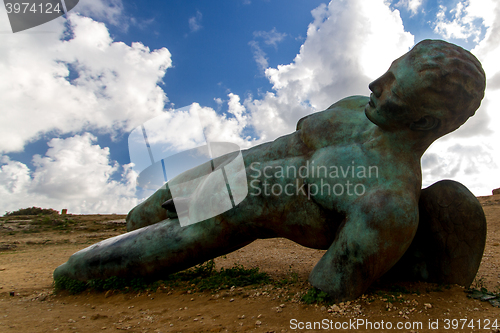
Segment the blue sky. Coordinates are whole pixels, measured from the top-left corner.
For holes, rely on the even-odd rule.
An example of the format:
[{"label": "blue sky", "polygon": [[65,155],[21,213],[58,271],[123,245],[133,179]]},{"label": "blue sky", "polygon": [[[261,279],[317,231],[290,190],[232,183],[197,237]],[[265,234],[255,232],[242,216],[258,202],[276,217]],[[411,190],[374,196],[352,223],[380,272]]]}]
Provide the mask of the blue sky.
[{"label": "blue sky", "polygon": [[[2,102],[0,119],[0,213],[34,205],[58,209],[67,208],[74,213],[125,213],[139,202],[141,195],[135,189],[135,175],[129,159],[127,139],[133,129],[165,112],[174,120],[187,115],[174,110],[191,104],[207,125],[209,138],[234,142],[244,149],[294,131],[296,122],[305,115],[322,110],[341,98],[352,95],[369,95],[368,83],[385,72],[393,60],[406,52],[418,41],[428,38],[448,40],[472,51],[482,62],[488,78],[486,97],[476,115],[461,128],[432,145],[422,159],[424,187],[442,179],[454,179],[463,183],[476,195],[489,195],[493,188],[500,187],[498,133],[500,118],[494,111],[498,109],[500,84],[499,45],[500,8],[494,0],[444,1],[408,0],[332,1],[300,0],[164,1],[81,0],[69,15],[23,32],[12,34],[4,7],[0,8],[0,95]],[[185,131],[171,131],[171,135],[180,147],[188,148],[197,141]]]}]

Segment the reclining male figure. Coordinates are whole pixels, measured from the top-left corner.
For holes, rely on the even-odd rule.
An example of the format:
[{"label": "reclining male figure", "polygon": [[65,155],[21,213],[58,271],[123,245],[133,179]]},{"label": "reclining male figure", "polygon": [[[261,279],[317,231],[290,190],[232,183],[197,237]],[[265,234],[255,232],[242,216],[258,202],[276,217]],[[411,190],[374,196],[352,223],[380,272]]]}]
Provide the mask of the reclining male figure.
[{"label": "reclining male figure", "polygon": [[[242,151],[248,179],[249,195],[234,208],[212,218],[182,228],[172,207],[165,210],[160,206],[172,197],[168,184],[132,210],[127,217],[129,230],[137,230],[104,241],[76,253],[64,264],[55,270],[54,277],[66,276],[81,280],[114,276],[131,277],[160,277],[192,266],[242,247],[259,238],[284,237],[308,247],[328,250],[314,268],[310,276],[310,283],[338,300],[352,299],[362,294],[370,285],[397,263],[411,244],[417,229],[419,218],[418,206],[421,190],[421,156],[434,140],[456,129],[475,113],[484,95],[485,75],[479,62],[471,53],[455,45],[442,41],[425,40],[419,43],[410,51],[393,62],[388,71],[368,86],[372,92],[369,98],[360,96],[348,97],[330,106],[327,110],[309,115],[298,122],[296,131],[273,141]],[[341,176],[344,192],[340,195],[339,178],[330,176],[331,166],[362,167]],[[302,177],[277,171],[303,167],[314,168],[315,174]],[[277,184],[288,191],[294,195],[270,193],[270,189]],[[376,167],[377,175],[360,174],[363,168]],[[196,173],[195,169],[186,172]]]}]

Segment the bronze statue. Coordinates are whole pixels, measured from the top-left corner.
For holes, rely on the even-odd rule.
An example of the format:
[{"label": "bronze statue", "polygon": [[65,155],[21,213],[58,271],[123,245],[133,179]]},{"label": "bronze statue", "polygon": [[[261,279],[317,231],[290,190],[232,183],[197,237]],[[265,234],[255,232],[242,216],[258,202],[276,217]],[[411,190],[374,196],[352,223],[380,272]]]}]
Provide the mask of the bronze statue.
[{"label": "bronze statue", "polygon": [[[407,53],[394,61],[387,72],[369,85],[371,97],[352,96],[331,105],[327,110],[306,116],[298,122],[296,132],[242,152],[248,180],[248,196],[234,208],[212,218],[184,227],[180,226],[169,185],[202,172],[197,167],[175,178],[142,203],[130,211],[127,218],[128,233],[100,242],[74,254],[68,261],[55,270],[54,277],[65,276],[84,281],[95,278],[122,277],[159,277],[179,271],[240,248],[259,238],[284,237],[308,247],[328,250],[310,273],[310,283],[340,301],[356,298],[393,267],[404,267],[392,275],[440,282],[470,284],[478,269],[484,247],[486,227],[481,206],[468,190],[454,182],[440,182],[421,192],[421,156],[434,140],[457,129],[477,110],[484,95],[485,75],[480,63],[470,52],[444,41],[424,40]],[[463,207],[462,214],[453,215],[455,228],[432,228],[435,218],[444,226],[449,226],[450,214],[446,211],[458,206]],[[463,268],[458,279],[453,273],[440,271],[439,259],[448,261],[442,267]],[[421,227],[434,235],[426,245],[427,234],[419,232],[412,247],[412,243],[419,227],[419,215]],[[452,252],[466,243],[471,252],[454,256]],[[434,245],[441,251],[431,258],[424,253]],[[215,165],[226,166],[227,155],[214,160]],[[432,210],[432,202],[440,202],[441,209]],[[184,198],[198,201],[205,198]]]}]

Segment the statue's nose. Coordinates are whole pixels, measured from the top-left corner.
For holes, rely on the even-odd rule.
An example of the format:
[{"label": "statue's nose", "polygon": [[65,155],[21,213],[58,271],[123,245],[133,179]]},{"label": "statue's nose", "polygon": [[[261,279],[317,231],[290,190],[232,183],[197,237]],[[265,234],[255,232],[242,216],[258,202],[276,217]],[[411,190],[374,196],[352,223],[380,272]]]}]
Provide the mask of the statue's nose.
[{"label": "statue's nose", "polygon": [[392,84],[395,79],[395,77],[391,70],[389,70],[389,71],[369,84],[369,88],[377,98],[381,96],[384,89],[384,87],[389,86]]}]

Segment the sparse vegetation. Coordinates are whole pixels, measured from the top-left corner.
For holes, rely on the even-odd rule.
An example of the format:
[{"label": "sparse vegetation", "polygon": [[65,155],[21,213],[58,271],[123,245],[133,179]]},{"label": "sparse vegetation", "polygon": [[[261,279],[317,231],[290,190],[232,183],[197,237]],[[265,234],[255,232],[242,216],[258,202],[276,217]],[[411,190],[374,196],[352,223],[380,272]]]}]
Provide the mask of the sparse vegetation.
[{"label": "sparse vegetation", "polygon": [[486,287],[484,277],[476,278],[470,288],[466,290],[469,298],[478,299],[482,301],[488,301],[492,305],[496,307],[500,307],[500,290],[499,286],[495,287],[496,291],[489,291]]},{"label": "sparse vegetation", "polygon": [[320,290],[314,287],[308,290],[307,293],[302,296],[301,299],[304,303],[308,304],[319,303],[332,304],[335,302],[334,301],[327,293]]},{"label": "sparse vegetation", "polygon": [[36,207],[32,206],[34,207],[20,209],[16,211],[10,212],[6,212],[4,215],[5,217],[10,216],[31,215],[51,215],[56,214],[54,215],[59,215],[59,212],[55,210],[50,208],[49,209],[45,209],[38,207]]},{"label": "sparse vegetation", "polygon": [[168,276],[164,279],[153,282],[139,278],[129,279],[114,277],[104,280],[97,279],[83,282],[64,277],[54,280],[54,287],[55,291],[66,290],[72,294],[76,294],[86,290],[106,291],[109,290],[133,291],[146,290],[156,290],[160,287],[177,287],[200,291],[209,290],[216,291],[233,287],[242,287],[250,285],[260,285],[270,283],[271,279],[266,273],[261,273],[258,268],[246,269],[242,266],[235,265],[234,267],[227,269],[221,268],[218,272],[214,268],[214,261],[211,260],[194,267]]},{"label": "sparse vegetation", "polygon": [[[115,231],[121,231],[125,232],[125,223],[113,223],[114,220],[123,219],[125,216],[111,215],[105,215],[98,219],[93,215],[60,215],[55,213],[46,215],[41,214],[35,215],[17,215],[0,217],[0,235],[2,232],[11,235],[18,233],[28,234],[35,233],[56,231],[59,233],[82,232],[88,233],[91,232],[99,232],[111,229]],[[111,223],[107,222],[111,220]]]}]

